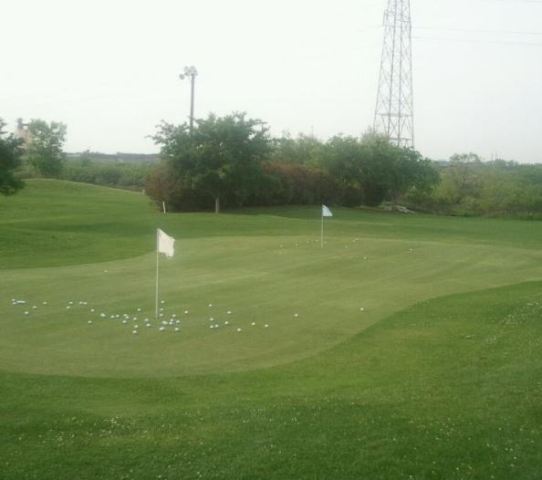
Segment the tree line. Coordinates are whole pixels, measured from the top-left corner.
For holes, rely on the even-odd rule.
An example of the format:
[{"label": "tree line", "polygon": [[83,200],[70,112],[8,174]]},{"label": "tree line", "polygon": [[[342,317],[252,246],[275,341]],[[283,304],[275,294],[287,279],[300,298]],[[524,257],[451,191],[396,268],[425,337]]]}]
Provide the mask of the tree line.
[{"label": "tree line", "polygon": [[197,121],[192,131],[188,124],[174,125],[162,122],[153,137],[160,150],[161,162],[119,163],[104,161],[92,154],[80,154],[77,159],[67,161],[63,148],[67,128],[61,123],[32,120],[27,126],[25,139],[6,132],[5,123],[0,118],[0,194],[9,195],[23,187],[23,178],[35,176],[50,177],[117,187],[143,189],[159,207],[165,201],[170,210],[216,210],[248,206],[302,205],[323,203],[350,207],[388,204],[405,206],[413,210],[446,215],[488,215],[542,218],[542,164],[522,165],[514,162],[501,160],[485,162],[476,154],[456,154],[447,161],[436,162],[425,158],[417,151],[394,146],[383,136],[370,132],[361,137],[335,136],[325,142],[307,135],[272,137],[265,123],[238,113],[222,117],[213,115]]},{"label": "tree line", "polygon": [[232,207],[327,203],[347,206],[378,205],[385,201],[396,202],[411,190],[427,193],[438,183],[438,174],[430,161],[414,150],[396,147],[381,135],[369,133],[360,138],[338,135],[325,142],[307,136],[272,138],[266,125],[261,121],[248,118],[245,114],[236,113],[223,117],[211,116],[197,121],[192,130],[187,123],[177,126],[165,123],[160,125],[154,139],[161,149],[162,164],[147,177],[146,192],[158,203],[166,202],[173,210],[214,209],[217,213],[222,206]]}]

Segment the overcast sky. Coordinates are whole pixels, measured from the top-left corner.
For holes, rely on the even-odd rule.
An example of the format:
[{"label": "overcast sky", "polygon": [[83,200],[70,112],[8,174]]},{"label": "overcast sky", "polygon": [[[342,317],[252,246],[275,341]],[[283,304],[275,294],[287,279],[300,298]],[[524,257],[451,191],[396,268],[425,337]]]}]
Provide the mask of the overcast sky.
[{"label": "overcast sky", "polygon": [[[158,150],[147,137],[161,120],[178,123],[186,121],[189,111],[189,84],[177,78],[184,65],[196,65],[200,73],[197,80],[196,116],[244,111],[269,123],[273,133],[312,133],[323,140],[335,134],[359,135],[373,124],[382,38],[382,15],[388,0],[59,0],[3,0],[1,12],[0,114],[13,128],[18,117],[61,121],[68,125],[67,151],[152,152]],[[417,149],[427,156],[441,160],[457,152],[475,151],[487,159],[495,156],[525,162],[542,162],[542,0],[412,0],[415,132]]]}]

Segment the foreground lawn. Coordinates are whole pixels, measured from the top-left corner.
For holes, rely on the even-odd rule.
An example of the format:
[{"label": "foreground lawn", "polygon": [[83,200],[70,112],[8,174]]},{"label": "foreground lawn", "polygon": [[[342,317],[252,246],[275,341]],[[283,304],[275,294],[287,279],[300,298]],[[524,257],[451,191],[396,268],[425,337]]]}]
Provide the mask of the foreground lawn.
[{"label": "foreground lawn", "polygon": [[[339,209],[326,225],[327,245],[320,250],[318,209],[271,209],[234,212],[218,216],[206,214],[156,215],[142,195],[68,183],[38,181],[0,206],[0,249],[3,268],[0,277],[0,478],[325,479],[481,479],[539,479],[542,417],[541,325],[542,297],[540,244],[542,227],[539,223],[390,215]],[[170,261],[162,260],[161,278],[163,318],[181,319],[161,331],[152,313],[154,277],[153,230],[158,225],[177,238],[177,255]],[[25,304],[12,305],[11,299],[25,300]],[[33,238],[40,238],[32,256]]]}]

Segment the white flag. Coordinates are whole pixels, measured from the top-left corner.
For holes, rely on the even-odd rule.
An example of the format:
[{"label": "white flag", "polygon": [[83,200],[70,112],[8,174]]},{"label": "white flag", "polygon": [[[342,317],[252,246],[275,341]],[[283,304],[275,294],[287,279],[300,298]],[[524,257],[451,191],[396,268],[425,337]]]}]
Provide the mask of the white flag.
[{"label": "white flag", "polygon": [[158,236],[157,247],[159,253],[164,253],[168,257],[172,257],[174,254],[174,248],[175,238],[171,237],[164,232],[160,228],[157,231]]},{"label": "white flag", "polygon": [[331,211],[327,206],[323,205],[322,206],[322,216],[325,217],[333,217],[333,215]]}]

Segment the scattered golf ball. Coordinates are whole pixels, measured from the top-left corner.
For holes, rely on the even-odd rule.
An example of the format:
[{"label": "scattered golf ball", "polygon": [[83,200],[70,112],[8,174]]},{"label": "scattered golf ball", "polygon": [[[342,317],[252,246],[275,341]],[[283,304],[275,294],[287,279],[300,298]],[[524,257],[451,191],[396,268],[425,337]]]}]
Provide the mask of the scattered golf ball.
[{"label": "scattered golf ball", "polygon": [[163,326],[158,329],[161,331],[165,331],[165,326],[164,328]]},{"label": "scattered golf ball", "polygon": [[66,306],[66,309],[70,309],[71,308],[68,304],[68,306]]},{"label": "scattered golf ball", "polygon": [[298,318],[299,316],[298,312],[297,314],[296,312],[294,315],[295,318]]},{"label": "scattered golf ball", "polygon": [[93,323],[92,320],[90,320],[86,323],[91,324]]},{"label": "scattered golf ball", "polygon": [[180,330],[177,326],[175,329],[175,332],[179,332]]},{"label": "scattered golf ball", "polygon": [[34,310],[38,308],[38,307],[34,305],[32,308],[33,310],[34,308]]},{"label": "scattered golf ball", "polygon": [[141,312],[141,308],[137,308],[137,311],[140,312]]},{"label": "scattered golf ball", "polygon": [[269,325],[267,324],[266,323],[264,327],[266,328],[269,328]]},{"label": "scattered golf ball", "polygon": [[185,310],[184,313],[186,315],[188,315],[189,311],[187,310]]},{"label": "scattered golf ball", "polygon": [[45,301],[41,303],[44,305],[47,305],[48,303],[49,302]]},{"label": "scattered golf ball", "polygon": [[237,328],[237,332],[241,332],[243,330],[241,328]]},{"label": "scattered golf ball", "polygon": [[207,306],[212,307],[213,307],[213,303],[212,305],[211,303]]},{"label": "scattered golf ball", "polygon": [[24,313],[25,315],[29,315],[30,312],[29,311],[25,311]]},{"label": "scattered golf ball", "polygon": [[364,312],[362,311],[365,311],[365,309],[366,308],[362,307],[361,306],[360,311]]},{"label": "scattered golf ball", "polygon": [[133,330],[132,333],[133,334],[135,335],[139,333],[138,332],[137,330]]},{"label": "scattered golf ball", "polygon": [[255,326],[256,324],[257,323],[253,322],[252,321],[251,326]]},{"label": "scattered golf ball", "polygon": [[229,325],[229,322],[227,321],[224,322],[225,325]]},{"label": "scattered golf ball", "polygon": [[161,300],[160,304],[161,302],[161,304],[165,304],[165,300]]},{"label": "scattered golf ball", "polygon": [[95,311],[95,309],[93,308],[89,310],[91,311],[89,312],[94,313]]},{"label": "scattered golf ball", "polygon": [[127,320],[123,320],[122,322],[123,324],[127,324]]}]

